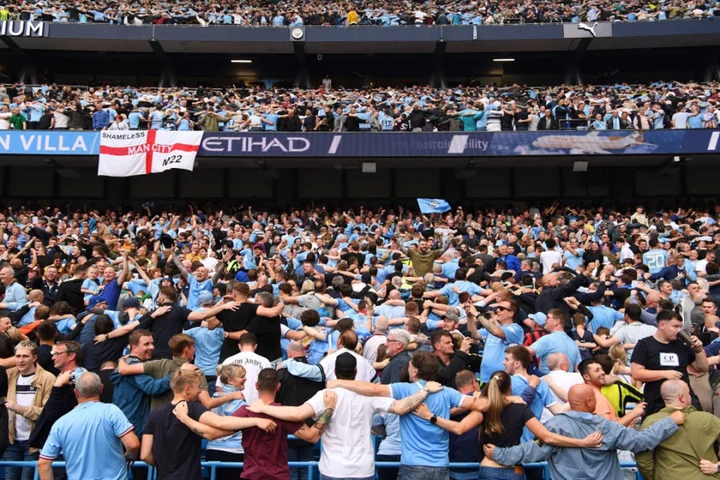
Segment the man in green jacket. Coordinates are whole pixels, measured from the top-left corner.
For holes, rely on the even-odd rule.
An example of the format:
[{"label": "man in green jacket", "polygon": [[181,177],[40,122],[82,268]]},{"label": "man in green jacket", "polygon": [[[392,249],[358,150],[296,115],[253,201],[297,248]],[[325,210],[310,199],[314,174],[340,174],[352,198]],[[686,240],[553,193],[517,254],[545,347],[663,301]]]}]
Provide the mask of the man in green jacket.
[{"label": "man in green jacket", "polygon": [[658,412],[646,418],[642,425],[643,431],[675,411],[679,410],[686,414],[686,421],[675,434],[658,445],[655,449],[636,454],[636,460],[643,477],[647,480],[683,479],[690,480],[712,478],[720,479],[720,468],[715,450],[715,442],[720,438],[720,419],[709,413],[696,410],[691,404],[691,397],[688,385],[680,380],[666,380],[661,387],[661,394],[666,406]]}]

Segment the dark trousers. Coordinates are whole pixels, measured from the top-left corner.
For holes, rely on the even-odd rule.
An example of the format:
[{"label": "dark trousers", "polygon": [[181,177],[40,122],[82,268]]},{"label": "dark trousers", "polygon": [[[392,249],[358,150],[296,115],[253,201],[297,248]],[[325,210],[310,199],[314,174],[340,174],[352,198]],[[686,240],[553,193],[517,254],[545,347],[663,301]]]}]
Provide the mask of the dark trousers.
[{"label": "dark trousers", "polygon": [[[314,445],[310,443],[297,439],[289,439],[287,452],[288,462],[305,462],[313,460],[313,455]],[[290,467],[290,480],[308,480],[308,467]]]},{"label": "dark trousers", "polygon": [[[206,457],[208,461],[225,462],[244,462],[244,455],[215,450],[206,450]],[[238,480],[242,472],[242,468],[216,468],[216,480]]]},{"label": "dark trousers", "polygon": [[[396,480],[398,475],[399,469],[398,467],[393,468],[383,467],[378,467],[377,470],[378,476],[378,480]],[[401,456],[399,455],[386,455],[376,454],[376,461],[381,462],[400,462]]]}]

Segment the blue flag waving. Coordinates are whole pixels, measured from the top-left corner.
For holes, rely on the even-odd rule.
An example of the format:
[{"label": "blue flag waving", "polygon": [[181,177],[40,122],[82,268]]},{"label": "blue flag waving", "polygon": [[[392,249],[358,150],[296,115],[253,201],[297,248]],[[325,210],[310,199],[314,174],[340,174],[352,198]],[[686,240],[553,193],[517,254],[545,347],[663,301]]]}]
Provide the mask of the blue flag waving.
[{"label": "blue flag waving", "polygon": [[438,213],[442,213],[451,210],[450,204],[446,201],[442,199],[438,199],[418,198],[417,202],[420,209],[421,213],[425,214]]}]

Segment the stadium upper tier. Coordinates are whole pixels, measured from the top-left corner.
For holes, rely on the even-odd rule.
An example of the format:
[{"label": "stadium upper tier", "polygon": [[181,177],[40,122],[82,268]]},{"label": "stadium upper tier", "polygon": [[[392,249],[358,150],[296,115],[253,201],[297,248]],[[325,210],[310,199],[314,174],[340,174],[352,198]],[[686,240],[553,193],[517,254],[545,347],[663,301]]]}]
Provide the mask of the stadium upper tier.
[{"label": "stadium upper tier", "polygon": [[645,21],[713,18],[720,14],[720,2],[711,0],[688,2],[678,0],[659,2],[648,0],[635,0],[619,3],[608,0],[532,1],[528,0],[478,1],[434,1],[418,2],[391,0],[359,0],[355,2],[322,3],[298,0],[277,2],[262,0],[250,0],[243,2],[219,1],[215,2],[195,1],[160,2],[151,4],[138,2],[91,1],[77,2],[55,0],[19,2],[13,0],[0,7],[0,20],[10,19],[134,25],[151,24],[185,24],[255,26],[289,26],[314,25],[318,26],[365,25],[399,26],[404,25],[470,25],[520,23],[543,23],[613,21]]},{"label": "stadium upper tier", "polygon": [[437,89],[425,86],[355,90],[333,88],[331,78],[324,78],[322,87],[312,90],[251,87],[215,88],[187,88],[79,87],[50,85],[34,86],[10,85],[0,88],[0,129],[39,129],[58,128],[91,129],[135,129],[139,128],[218,131],[278,131],[446,130],[546,130],[577,128],[598,130],[680,128],[716,128],[720,121],[720,86],[719,82],[686,84],[660,82],[647,85],[630,85],[530,87],[516,85],[500,88],[493,86],[458,86],[453,88]]}]

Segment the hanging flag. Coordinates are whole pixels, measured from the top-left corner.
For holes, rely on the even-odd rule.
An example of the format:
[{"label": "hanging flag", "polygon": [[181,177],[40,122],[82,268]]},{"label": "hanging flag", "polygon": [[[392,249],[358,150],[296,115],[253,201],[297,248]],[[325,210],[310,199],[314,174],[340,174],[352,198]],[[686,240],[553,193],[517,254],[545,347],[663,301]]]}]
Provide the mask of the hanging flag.
[{"label": "hanging flag", "polygon": [[170,131],[146,130],[148,131],[101,131],[100,151],[98,167],[98,176],[123,177],[163,172],[172,169],[193,170],[196,156],[202,139],[203,132],[185,131],[180,132]]},{"label": "hanging flag", "polygon": [[417,202],[420,209],[421,213],[425,214],[438,213],[442,213],[451,210],[450,204],[446,201],[442,199],[438,199],[418,198]]}]

